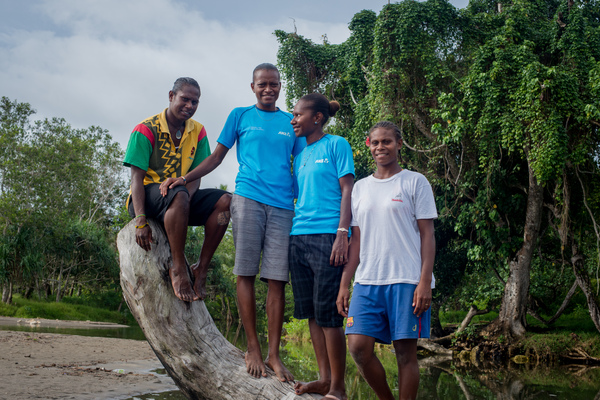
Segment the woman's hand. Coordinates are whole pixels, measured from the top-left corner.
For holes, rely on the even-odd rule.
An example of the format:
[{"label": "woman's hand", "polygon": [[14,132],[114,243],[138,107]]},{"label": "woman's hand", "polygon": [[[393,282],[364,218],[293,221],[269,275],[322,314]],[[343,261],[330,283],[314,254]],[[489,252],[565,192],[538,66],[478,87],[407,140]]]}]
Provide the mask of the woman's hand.
[{"label": "woman's hand", "polygon": [[349,289],[346,287],[340,287],[340,288],[336,302],[338,313],[344,317],[348,316],[349,303],[350,295]]},{"label": "woman's hand", "polygon": [[184,180],[180,178],[174,178],[170,177],[161,183],[159,188],[160,190],[161,195],[164,197],[167,195],[168,189],[171,189],[177,186],[183,185],[184,184]]},{"label": "woman's hand", "polygon": [[346,232],[339,231],[333,244],[330,259],[330,264],[336,266],[343,266],[347,262],[348,258],[348,237]]},{"label": "woman's hand", "polygon": [[413,298],[413,302],[412,306],[414,307],[414,314],[418,317],[424,312],[430,308],[432,299],[432,293],[431,286],[426,284],[427,283],[420,282],[414,292]]}]

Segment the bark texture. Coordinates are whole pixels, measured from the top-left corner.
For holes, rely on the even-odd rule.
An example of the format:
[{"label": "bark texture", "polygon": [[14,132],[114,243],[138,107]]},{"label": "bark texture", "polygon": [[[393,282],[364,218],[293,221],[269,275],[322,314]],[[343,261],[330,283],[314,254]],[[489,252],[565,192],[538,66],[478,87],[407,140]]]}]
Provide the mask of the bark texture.
[{"label": "bark texture", "polygon": [[247,373],[243,353],[227,341],[217,329],[203,302],[185,303],[175,297],[169,280],[168,269],[172,261],[169,244],[164,233],[156,222],[149,220],[153,233],[154,242],[151,251],[146,252],[136,244],[134,220],[117,235],[117,246],[119,251],[121,274],[121,285],[129,308],[143,330],[149,343],[165,368],[187,398],[194,399],[226,400],[251,399],[272,399],[283,400],[320,399],[320,395],[296,395],[291,384],[280,382],[271,370],[268,377],[257,379]]},{"label": "bark texture", "polygon": [[530,278],[530,271],[533,254],[537,244],[542,217],[543,189],[538,183],[530,166],[529,169],[529,181],[523,243],[515,258],[509,262],[510,269],[508,279],[505,286],[499,317],[486,331],[490,333],[495,333],[499,331],[511,338],[521,338],[526,332],[526,320]]}]

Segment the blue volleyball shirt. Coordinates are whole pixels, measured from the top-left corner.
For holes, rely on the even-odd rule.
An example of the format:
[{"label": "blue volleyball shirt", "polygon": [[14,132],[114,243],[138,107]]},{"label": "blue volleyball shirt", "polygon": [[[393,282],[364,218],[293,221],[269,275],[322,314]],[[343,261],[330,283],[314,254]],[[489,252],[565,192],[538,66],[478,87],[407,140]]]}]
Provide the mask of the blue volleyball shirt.
[{"label": "blue volleyball shirt", "polygon": [[296,137],[291,126],[292,114],[279,110],[270,112],[262,110],[254,106],[236,108],[231,112],[217,141],[230,149],[237,142],[236,150],[239,168],[236,180],[235,193],[239,195],[267,205],[285,209],[294,210],[294,190],[292,174],[291,156],[296,156],[306,145],[306,139]]},{"label": "blue volleyball shirt", "polygon": [[297,186],[298,196],[291,235],[318,234],[336,234],[339,225],[341,198],[340,178],[346,175],[355,173],[352,150],[347,140],[339,136],[326,134],[323,138],[307,146],[294,160],[294,178]]}]

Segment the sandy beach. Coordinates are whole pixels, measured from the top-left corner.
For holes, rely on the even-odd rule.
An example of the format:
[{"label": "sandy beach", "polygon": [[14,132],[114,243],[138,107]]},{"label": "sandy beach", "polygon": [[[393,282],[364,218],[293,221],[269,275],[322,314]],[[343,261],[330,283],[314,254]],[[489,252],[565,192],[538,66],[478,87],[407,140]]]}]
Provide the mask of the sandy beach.
[{"label": "sandy beach", "polygon": [[[148,343],[144,341],[31,332],[0,331],[0,399],[123,399],[142,394],[178,390],[169,377],[151,371],[163,368]],[[102,323],[71,321],[37,320],[21,320],[22,323],[70,327],[103,326],[118,327],[119,325]],[[17,319],[12,320],[6,317],[0,317],[0,325],[16,324]]]}]

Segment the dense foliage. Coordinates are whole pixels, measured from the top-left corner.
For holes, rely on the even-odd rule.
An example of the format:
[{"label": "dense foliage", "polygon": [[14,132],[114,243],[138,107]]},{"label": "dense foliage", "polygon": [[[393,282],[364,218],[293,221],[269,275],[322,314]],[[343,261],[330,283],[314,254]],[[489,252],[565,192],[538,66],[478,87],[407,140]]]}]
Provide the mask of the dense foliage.
[{"label": "dense foliage", "polygon": [[374,170],[363,142],[370,126],[380,120],[391,120],[402,128],[404,136],[403,165],[426,175],[434,188],[440,217],[437,225],[438,253],[435,270],[438,283],[436,306],[500,310],[499,318],[489,330],[520,338],[526,330],[528,312],[545,321],[557,311],[575,281],[583,292],[592,318],[600,331],[600,318],[597,280],[600,231],[596,221],[600,212],[599,172],[600,124],[600,3],[596,1],[545,0],[500,2],[485,0],[471,0],[468,7],[459,11],[445,0],[409,1],[386,5],[378,15],[368,10],[356,14],[349,25],[351,37],[340,45],[316,44],[295,33],[275,32],[280,44],[278,61],[288,88],[287,104],[291,105],[302,95],[318,90],[343,105],[330,130],[346,137],[354,148],[358,179]]},{"label": "dense foliage", "polygon": [[122,152],[119,145],[102,128],[74,129],[63,119],[54,118],[31,122],[34,111],[28,103],[18,103],[3,96],[0,105],[0,248],[0,282],[3,287],[3,302],[10,302],[13,288],[18,287],[27,297],[36,292],[41,299],[52,295],[58,302],[64,294],[80,293],[82,289],[90,290],[118,282],[118,266],[113,225],[126,188],[121,166]]}]

